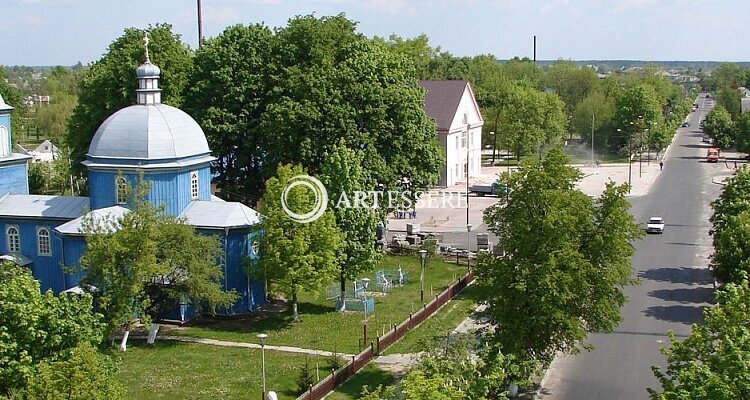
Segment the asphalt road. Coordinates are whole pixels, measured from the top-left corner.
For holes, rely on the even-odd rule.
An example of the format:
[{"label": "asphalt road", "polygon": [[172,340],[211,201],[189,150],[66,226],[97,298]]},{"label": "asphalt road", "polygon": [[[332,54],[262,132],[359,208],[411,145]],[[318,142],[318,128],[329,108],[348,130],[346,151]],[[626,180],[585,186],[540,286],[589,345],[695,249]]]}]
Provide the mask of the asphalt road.
[{"label": "asphalt road", "polygon": [[[540,399],[586,399],[631,400],[648,398],[646,387],[659,388],[651,369],[652,365],[665,366],[665,360],[659,350],[668,344],[667,332],[671,330],[683,338],[691,333],[691,324],[702,322],[702,310],[713,301],[713,282],[707,267],[707,258],[711,250],[711,241],[708,235],[710,210],[709,202],[720,194],[721,186],[710,181],[712,176],[727,173],[724,163],[709,164],[704,161],[707,145],[701,143],[702,134],[698,127],[699,118],[705,116],[713,102],[709,101],[698,110],[690,114],[691,127],[680,129],[664,160],[664,168],[646,196],[631,199],[633,215],[643,224],[651,215],[664,217],[666,225],[663,235],[649,235],[634,243],[636,253],[632,260],[635,271],[642,281],[641,285],[625,288],[630,301],[622,308],[623,320],[613,333],[590,335],[589,342],[595,346],[594,351],[556,358],[545,378]],[[698,104],[705,103],[702,97]]]}]

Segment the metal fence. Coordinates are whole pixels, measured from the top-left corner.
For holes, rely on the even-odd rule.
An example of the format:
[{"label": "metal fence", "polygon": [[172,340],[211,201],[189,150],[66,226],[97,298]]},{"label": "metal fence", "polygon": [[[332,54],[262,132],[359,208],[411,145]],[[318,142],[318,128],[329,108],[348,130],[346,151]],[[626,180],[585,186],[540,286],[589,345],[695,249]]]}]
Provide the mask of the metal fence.
[{"label": "metal fence", "polygon": [[474,280],[473,273],[469,272],[436,296],[428,303],[424,304],[420,310],[410,314],[409,318],[398,324],[391,326],[388,332],[372,341],[368,347],[358,354],[352,357],[345,366],[334,372],[313,386],[304,394],[298,397],[297,400],[321,400],[338,386],[343,383],[365,366],[376,356],[399,340],[411,329],[417,326],[460,292]]}]

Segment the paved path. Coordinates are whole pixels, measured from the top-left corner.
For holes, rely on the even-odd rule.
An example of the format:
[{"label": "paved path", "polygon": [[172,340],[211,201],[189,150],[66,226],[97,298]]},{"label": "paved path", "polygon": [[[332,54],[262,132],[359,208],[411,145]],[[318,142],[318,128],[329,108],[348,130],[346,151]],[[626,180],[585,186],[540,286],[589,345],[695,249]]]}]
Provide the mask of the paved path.
[{"label": "paved path", "polygon": [[[261,345],[256,343],[236,342],[211,339],[168,335],[159,335],[157,339],[191,343],[195,343],[226,347],[235,347],[257,349],[261,349]],[[309,349],[287,346],[265,345],[265,349],[269,350],[285,352],[315,355],[322,356],[330,356],[334,354],[333,352]],[[353,354],[338,353],[341,357],[350,358],[354,356]],[[130,337],[134,339],[146,339],[146,336],[139,335]]]}]

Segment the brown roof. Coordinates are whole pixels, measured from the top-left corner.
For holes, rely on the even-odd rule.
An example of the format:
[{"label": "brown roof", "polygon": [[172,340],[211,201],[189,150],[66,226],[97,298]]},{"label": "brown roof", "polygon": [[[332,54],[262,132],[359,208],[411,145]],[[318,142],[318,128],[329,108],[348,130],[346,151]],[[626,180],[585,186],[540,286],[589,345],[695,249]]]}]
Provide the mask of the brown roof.
[{"label": "brown roof", "polygon": [[438,130],[449,130],[468,82],[465,80],[424,80],[418,82],[426,91],[424,110],[428,115],[436,120]]}]

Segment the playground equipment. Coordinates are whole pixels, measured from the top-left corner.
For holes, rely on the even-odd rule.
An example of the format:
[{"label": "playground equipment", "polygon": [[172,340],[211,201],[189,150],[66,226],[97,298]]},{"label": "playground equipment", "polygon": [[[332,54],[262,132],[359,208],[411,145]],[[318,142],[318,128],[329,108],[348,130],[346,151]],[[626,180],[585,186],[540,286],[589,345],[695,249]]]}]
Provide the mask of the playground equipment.
[{"label": "playground equipment", "polygon": [[[366,278],[352,282],[352,290],[346,290],[344,300],[345,302],[345,309],[349,311],[361,311],[374,312],[374,299],[371,297],[367,297],[366,290],[370,280]],[[328,287],[327,290],[326,299],[335,301],[337,308],[340,308],[342,299],[341,296],[340,284],[335,284]]]}]

